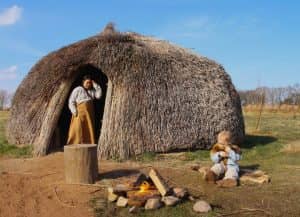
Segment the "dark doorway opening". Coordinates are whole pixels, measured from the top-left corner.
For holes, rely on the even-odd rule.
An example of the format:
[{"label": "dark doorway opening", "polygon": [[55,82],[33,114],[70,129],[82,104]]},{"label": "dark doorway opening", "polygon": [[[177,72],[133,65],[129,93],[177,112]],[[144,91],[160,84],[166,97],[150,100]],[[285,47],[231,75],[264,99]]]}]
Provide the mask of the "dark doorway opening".
[{"label": "dark doorway opening", "polygon": [[76,73],[77,75],[73,82],[62,110],[60,117],[58,121],[57,126],[53,134],[51,144],[50,142],[49,152],[55,151],[62,150],[64,145],[67,143],[68,135],[69,128],[72,115],[68,107],[68,101],[71,94],[74,88],[78,86],[82,85],[82,79],[84,75],[91,75],[94,81],[100,85],[102,90],[102,95],[99,100],[95,99],[94,101],[95,113],[95,130],[96,142],[98,142],[101,132],[102,122],[105,104],[105,100],[106,96],[108,79],[106,75],[100,70],[91,65],[84,65],[78,69]]}]

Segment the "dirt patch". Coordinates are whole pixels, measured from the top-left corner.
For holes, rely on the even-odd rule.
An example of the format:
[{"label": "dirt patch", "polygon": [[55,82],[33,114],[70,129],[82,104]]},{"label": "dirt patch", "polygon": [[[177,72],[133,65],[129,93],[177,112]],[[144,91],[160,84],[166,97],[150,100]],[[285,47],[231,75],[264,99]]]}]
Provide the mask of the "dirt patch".
[{"label": "dirt patch", "polygon": [[71,186],[63,185],[63,169],[62,164],[63,160],[61,154],[55,154],[44,158],[28,159],[2,159],[0,163],[1,176],[0,181],[0,216],[15,217],[54,216],[58,217],[69,216],[93,216],[93,212],[88,209],[89,208],[88,203],[91,196],[89,193],[92,189],[82,186]]},{"label": "dirt patch", "polygon": [[[199,173],[191,170],[189,163],[185,163],[179,160],[170,160],[164,159],[147,163],[129,161],[120,163],[112,161],[101,161],[99,178],[97,182],[98,186],[74,185],[68,185],[64,183],[63,153],[54,153],[42,158],[20,159],[10,159],[4,158],[0,159],[0,216],[11,217],[33,217],[37,216],[50,217],[62,217],[95,216],[94,209],[91,208],[91,204],[100,204],[103,208],[98,216],[128,216],[128,210],[124,209],[120,210],[106,203],[106,187],[131,180],[141,172],[148,172],[150,166],[154,166],[172,187],[184,186],[197,198],[206,200],[214,207],[214,214],[220,213],[225,214],[235,212],[239,212],[244,209],[264,210],[266,213],[262,212],[241,213],[231,216],[270,216],[265,214],[270,212],[273,216],[297,216],[300,212],[298,204],[300,197],[296,192],[300,191],[299,178],[296,168],[289,168],[290,162],[283,163],[275,169],[269,170],[271,177],[271,183],[263,185],[244,185],[231,189],[220,189],[213,185],[209,185],[203,181]],[[192,210],[193,202],[174,207],[161,209],[156,212],[144,213],[141,215],[154,217],[159,216],[187,216],[198,216]]]},{"label": "dirt patch", "polygon": [[100,187],[80,185],[68,185],[64,183],[63,153],[55,153],[41,158],[19,159],[10,159],[6,157],[0,159],[0,216],[13,217],[33,217],[37,216],[50,217],[63,217],[94,216],[94,210],[90,207],[91,199],[98,197],[106,198],[106,187],[118,181],[126,181],[130,176],[137,175],[139,170],[133,169],[138,166],[133,163],[123,163],[122,165],[117,163],[105,162],[101,163],[100,168],[101,173],[99,174],[101,178],[97,182]]}]

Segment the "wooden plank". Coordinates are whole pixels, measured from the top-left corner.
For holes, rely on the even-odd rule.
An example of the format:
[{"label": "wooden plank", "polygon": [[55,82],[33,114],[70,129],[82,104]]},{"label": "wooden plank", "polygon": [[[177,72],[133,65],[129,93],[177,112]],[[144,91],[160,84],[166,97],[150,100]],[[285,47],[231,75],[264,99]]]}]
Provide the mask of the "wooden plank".
[{"label": "wooden plank", "polygon": [[268,175],[256,176],[244,175],[240,177],[240,182],[243,183],[249,183],[249,182],[253,183],[262,184],[270,182],[270,177]]},{"label": "wooden plank", "polygon": [[149,176],[156,187],[162,196],[165,196],[169,194],[170,192],[170,188],[164,180],[160,175],[155,169],[151,169],[149,173]]}]

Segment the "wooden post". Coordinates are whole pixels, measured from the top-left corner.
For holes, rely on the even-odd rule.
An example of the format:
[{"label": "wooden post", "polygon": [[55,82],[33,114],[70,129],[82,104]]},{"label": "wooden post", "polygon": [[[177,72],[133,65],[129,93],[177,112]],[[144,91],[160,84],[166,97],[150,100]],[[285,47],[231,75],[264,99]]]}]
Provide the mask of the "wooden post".
[{"label": "wooden post", "polygon": [[64,146],[64,159],[65,177],[66,183],[83,183],[92,184],[95,182],[98,175],[97,152],[97,148],[96,144],[77,144],[75,145],[70,145]]},{"label": "wooden post", "polygon": [[263,92],[261,96],[261,100],[259,114],[258,119],[256,125],[256,133],[258,130],[260,125],[262,114],[263,109],[265,102],[265,92],[263,89]]}]

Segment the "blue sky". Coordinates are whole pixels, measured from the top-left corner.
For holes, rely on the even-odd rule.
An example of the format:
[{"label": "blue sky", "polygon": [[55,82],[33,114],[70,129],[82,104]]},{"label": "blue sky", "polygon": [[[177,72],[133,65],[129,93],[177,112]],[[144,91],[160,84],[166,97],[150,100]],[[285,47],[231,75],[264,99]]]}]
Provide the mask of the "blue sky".
[{"label": "blue sky", "polygon": [[49,52],[71,43],[99,33],[109,20],[115,23],[120,31],[133,31],[167,40],[183,47],[190,48],[199,54],[215,60],[223,65],[238,89],[248,89],[263,85],[274,87],[300,83],[300,2],[288,0],[284,1],[276,0],[164,0],[134,0],[86,1],[81,3],[74,1],[39,1],[27,0],[20,1],[0,0],[0,89],[14,90],[38,59]]}]

